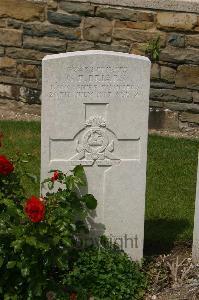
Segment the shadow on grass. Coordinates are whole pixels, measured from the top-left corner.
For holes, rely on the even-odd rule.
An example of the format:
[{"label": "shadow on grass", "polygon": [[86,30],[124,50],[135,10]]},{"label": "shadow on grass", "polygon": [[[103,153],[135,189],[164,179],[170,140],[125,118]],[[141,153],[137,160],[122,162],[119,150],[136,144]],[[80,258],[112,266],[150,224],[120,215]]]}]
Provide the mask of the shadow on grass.
[{"label": "shadow on grass", "polygon": [[183,219],[179,220],[179,219],[174,220],[158,219],[156,220],[145,220],[145,228],[144,251],[144,255],[147,256],[155,255],[166,254],[170,252],[174,246],[174,243],[178,240],[178,236],[188,228],[190,227],[190,225],[188,221]]}]

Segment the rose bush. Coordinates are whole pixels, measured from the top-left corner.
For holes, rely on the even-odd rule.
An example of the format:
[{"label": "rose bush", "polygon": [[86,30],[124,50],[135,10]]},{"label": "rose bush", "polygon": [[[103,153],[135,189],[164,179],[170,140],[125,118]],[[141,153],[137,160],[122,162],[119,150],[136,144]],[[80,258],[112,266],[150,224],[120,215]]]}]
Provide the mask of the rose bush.
[{"label": "rose bush", "polygon": [[[0,274],[0,299],[10,300],[9,299],[25,300],[48,299],[50,294],[52,299],[69,299],[72,292],[69,287],[64,284],[64,278],[70,268],[71,263],[76,254],[76,240],[82,230],[88,231],[85,219],[90,214],[90,209],[94,209],[98,203],[92,195],[81,195],[80,191],[81,187],[85,185],[85,178],[83,168],[78,166],[68,174],[53,169],[53,176],[45,180],[43,184],[44,188],[46,187],[46,196],[39,198],[32,196],[27,200],[23,194],[23,188],[21,182],[21,176],[18,172],[17,166],[5,156],[0,156]],[[56,192],[53,188],[56,182]]]}]

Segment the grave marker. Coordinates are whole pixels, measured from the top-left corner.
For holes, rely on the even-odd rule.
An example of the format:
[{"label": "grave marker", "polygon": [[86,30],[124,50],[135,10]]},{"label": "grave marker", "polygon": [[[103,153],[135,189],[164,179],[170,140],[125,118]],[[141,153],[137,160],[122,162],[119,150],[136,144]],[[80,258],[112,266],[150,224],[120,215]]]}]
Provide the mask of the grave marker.
[{"label": "grave marker", "polygon": [[[91,50],[91,51],[77,52],[47,56],[43,60],[42,120],[42,134],[41,175],[42,179],[48,176],[48,171],[52,169],[69,170],[81,163],[84,167],[88,183],[88,192],[94,194],[98,201],[98,205],[94,219],[94,223],[105,224],[106,228],[106,235],[113,241],[117,240],[120,245],[133,259],[141,260],[143,253],[145,193],[147,146],[150,74],[150,61],[144,57],[121,53]],[[100,230],[96,226],[93,230]]]}]

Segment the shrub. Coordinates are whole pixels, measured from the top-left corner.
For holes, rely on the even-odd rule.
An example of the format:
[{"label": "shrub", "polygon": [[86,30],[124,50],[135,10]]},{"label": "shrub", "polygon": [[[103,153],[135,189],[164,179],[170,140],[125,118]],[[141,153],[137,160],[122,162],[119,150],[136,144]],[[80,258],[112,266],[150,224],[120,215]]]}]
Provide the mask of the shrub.
[{"label": "shrub", "polygon": [[[88,194],[83,196],[79,193],[79,188],[85,184],[83,167],[77,166],[70,174],[65,174],[60,171],[53,171],[53,176],[45,180],[44,185],[47,184],[49,189],[45,197],[38,198],[31,196],[27,201],[23,195],[23,189],[21,185],[21,178],[17,171],[17,167],[4,156],[0,155],[0,271],[1,275],[0,280],[0,299],[11,300],[61,299],[69,299],[69,294],[65,288],[63,280],[69,269],[69,262],[74,251],[76,239],[82,229],[87,229],[85,219],[89,213],[89,209],[96,209],[96,201],[94,197]],[[55,192],[52,190],[56,184]]]},{"label": "shrub", "polygon": [[87,299],[86,295],[94,296],[95,300],[101,299],[106,300],[117,300],[122,299],[126,300],[135,299],[142,299],[147,284],[145,275],[142,272],[139,264],[131,261],[127,254],[117,249],[116,247],[108,245],[98,248],[87,249],[81,252],[78,259],[74,264],[73,269],[66,277],[65,282],[72,287],[73,287],[77,294],[80,293],[78,299]]}]

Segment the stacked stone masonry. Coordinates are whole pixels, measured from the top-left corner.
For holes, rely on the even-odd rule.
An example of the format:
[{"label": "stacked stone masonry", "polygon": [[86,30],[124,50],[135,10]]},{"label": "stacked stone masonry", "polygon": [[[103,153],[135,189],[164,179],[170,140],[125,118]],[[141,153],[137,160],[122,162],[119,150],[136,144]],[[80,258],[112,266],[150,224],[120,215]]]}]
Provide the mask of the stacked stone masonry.
[{"label": "stacked stone masonry", "polygon": [[[188,12],[177,9],[147,7],[139,8],[130,6],[129,1],[121,6],[115,5],[114,0],[100,1],[90,1],[82,0],[78,2],[62,0],[0,0],[0,98],[21,101],[31,104],[40,103],[41,95],[41,62],[44,55],[69,51],[96,49],[126,52],[134,54],[146,55],[146,49],[159,37],[160,50],[158,48],[159,58],[152,64],[150,101],[151,111],[150,115],[152,127],[164,127],[179,128],[189,126],[199,126],[199,6]],[[182,0],[172,0],[177,2]]]}]

